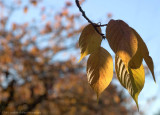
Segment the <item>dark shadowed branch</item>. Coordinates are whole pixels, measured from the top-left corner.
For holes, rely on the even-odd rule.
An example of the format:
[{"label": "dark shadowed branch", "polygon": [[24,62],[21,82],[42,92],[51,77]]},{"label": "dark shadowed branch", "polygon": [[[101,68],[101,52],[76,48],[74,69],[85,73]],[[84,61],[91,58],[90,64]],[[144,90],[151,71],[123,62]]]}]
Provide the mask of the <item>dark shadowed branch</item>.
[{"label": "dark shadowed branch", "polygon": [[9,85],[7,89],[3,91],[8,91],[10,95],[8,99],[6,100],[8,101],[2,101],[0,104],[0,115],[3,113],[11,101],[13,101],[14,90],[14,86],[13,86],[15,81],[13,80]]},{"label": "dark shadowed branch", "polygon": [[101,24],[103,25],[99,24],[93,23],[86,15],[82,8],[81,7],[79,3],[79,0],[77,0],[75,1],[77,6],[82,14],[83,17],[91,24],[92,24],[92,25],[97,32],[97,33],[101,35],[104,40],[105,36],[105,35],[98,30],[97,27],[106,26],[108,25],[106,24]]}]

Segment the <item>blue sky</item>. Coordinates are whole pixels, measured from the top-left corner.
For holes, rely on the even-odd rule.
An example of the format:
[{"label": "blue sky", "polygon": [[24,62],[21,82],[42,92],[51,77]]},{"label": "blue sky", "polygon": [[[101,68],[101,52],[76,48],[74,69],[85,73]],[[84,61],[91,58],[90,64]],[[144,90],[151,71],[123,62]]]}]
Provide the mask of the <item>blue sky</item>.
[{"label": "blue sky", "polygon": [[[136,30],[141,36],[147,45],[150,52],[150,55],[153,59],[155,66],[155,72],[156,76],[157,84],[154,83],[151,75],[147,76],[146,79],[145,85],[142,91],[139,96],[139,101],[140,111],[145,111],[147,115],[151,115],[159,110],[160,110],[160,98],[158,98],[160,94],[160,87],[159,89],[160,81],[159,77],[160,73],[160,52],[159,54],[160,42],[160,0],[85,0],[87,1],[83,3],[82,7],[85,11],[87,16],[94,22],[108,23],[109,20],[107,18],[107,13],[112,13],[113,16],[112,19],[119,19],[123,20]],[[27,14],[23,14],[23,9],[22,11],[18,11],[12,16],[11,21],[18,22],[24,22],[32,19],[33,18],[38,17],[38,13],[34,7],[32,6],[29,10]],[[39,6],[45,5],[47,7],[53,7],[54,9],[54,13],[58,11],[59,11],[59,9],[63,7],[64,3],[67,0],[44,0]],[[102,46],[107,49],[110,53],[114,55],[114,54],[109,47],[109,46],[106,40],[103,40],[103,42]],[[157,98],[155,102],[149,104],[148,105],[147,100],[156,95],[158,97]],[[74,0],[69,0],[73,2],[73,8],[72,12],[79,12],[78,8],[76,7],[75,2]],[[87,22],[82,16],[82,23],[87,23]],[[9,0],[7,1],[11,1],[13,0]]]}]

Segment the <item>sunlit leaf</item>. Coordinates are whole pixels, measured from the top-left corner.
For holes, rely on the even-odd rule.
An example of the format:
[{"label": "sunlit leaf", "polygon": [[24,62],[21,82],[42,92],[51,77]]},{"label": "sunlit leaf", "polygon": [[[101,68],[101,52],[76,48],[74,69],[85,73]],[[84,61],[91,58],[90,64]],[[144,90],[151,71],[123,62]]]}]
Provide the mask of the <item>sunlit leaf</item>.
[{"label": "sunlit leaf", "polygon": [[116,54],[115,61],[115,68],[117,77],[120,82],[124,88],[126,88],[132,97],[135,101],[137,105],[138,110],[139,109],[138,104],[138,96],[144,85],[145,79],[145,74],[144,69],[142,63],[140,67],[141,68],[133,69],[129,67],[126,67],[124,63],[121,58],[117,55]]},{"label": "sunlit leaf", "polygon": [[142,63],[143,60],[143,56],[141,54],[141,47],[139,42],[138,45],[138,49],[136,53],[129,62],[128,66],[129,64],[129,68],[130,67],[134,69],[136,69],[140,67]]},{"label": "sunlit leaf", "polygon": [[[102,39],[100,35],[99,35],[91,24],[90,24],[86,26],[83,30],[80,36],[79,41],[79,45],[81,52],[81,57],[79,61],[81,61],[83,58],[84,57],[89,54],[93,53],[98,47],[99,49]],[[101,30],[98,26],[98,30],[101,31]]]},{"label": "sunlit leaf", "polygon": [[130,60],[136,53],[138,46],[137,38],[136,37],[134,33],[130,27],[125,22],[121,20],[111,20],[108,24],[106,30],[106,37],[112,50],[116,53],[120,51],[123,52],[128,55],[128,58],[125,59],[126,63],[127,63],[127,65]]},{"label": "sunlit leaf", "polygon": [[[107,26],[106,31],[106,37],[112,50],[120,57],[121,57],[121,58],[127,67],[128,67],[128,64],[132,58],[133,57],[137,59],[137,56],[134,55],[136,54],[138,47],[138,42],[136,36],[132,30],[129,26],[129,25],[124,22],[125,21],[119,20],[110,20],[110,21]],[[138,58],[138,61],[141,62],[142,62],[141,59],[142,61],[141,57],[140,59]],[[136,63],[134,58],[134,61],[132,62]],[[130,64],[133,65],[133,63]],[[141,63],[140,64],[141,66]]]},{"label": "sunlit leaf", "polygon": [[113,75],[113,61],[111,56],[108,51],[107,52],[104,48],[100,47],[96,50],[96,51],[91,54],[87,62],[87,75],[88,81],[90,85],[97,94],[97,97],[99,97],[99,96],[110,83],[112,79]]},{"label": "sunlit leaf", "polygon": [[156,83],[154,72],[154,66],[152,58],[149,56],[149,52],[147,47],[143,40],[137,32],[132,28],[132,29],[136,36],[138,41],[139,47],[139,53],[138,54],[140,58],[140,56],[143,57],[151,72],[154,80]]}]

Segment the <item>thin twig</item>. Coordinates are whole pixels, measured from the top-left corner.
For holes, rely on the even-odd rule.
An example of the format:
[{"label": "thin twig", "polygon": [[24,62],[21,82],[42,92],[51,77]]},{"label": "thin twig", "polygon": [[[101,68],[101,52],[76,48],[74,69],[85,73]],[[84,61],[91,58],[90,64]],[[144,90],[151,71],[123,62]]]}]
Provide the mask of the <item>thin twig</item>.
[{"label": "thin twig", "polygon": [[99,27],[107,26],[107,24],[101,24],[101,22],[99,22],[94,26]]},{"label": "thin twig", "polygon": [[82,14],[83,17],[91,24],[92,24],[92,25],[97,32],[97,33],[101,35],[104,40],[105,36],[105,35],[98,30],[97,27],[106,26],[108,25],[106,24],[100,25],[102,24],[99,25],[95,23],[94,23],[87,17],[85,13],[81,7],[79,3],[79,0],[75,0],[77,6]]}]

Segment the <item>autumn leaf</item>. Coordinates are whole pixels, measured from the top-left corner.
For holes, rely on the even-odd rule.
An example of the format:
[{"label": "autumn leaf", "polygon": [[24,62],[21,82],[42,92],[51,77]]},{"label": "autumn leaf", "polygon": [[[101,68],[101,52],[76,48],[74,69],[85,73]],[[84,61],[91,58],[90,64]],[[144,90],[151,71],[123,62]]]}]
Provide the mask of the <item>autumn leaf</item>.
[{"label": "autumn leaf", "polygon": [[17,29],[17,25],[18,24],[14,23],[12,25],[12,30],[16,30]]},{"label": "autumn leaf", "polygon": [[[129,64],[132,65],[137,66],[135,67],[139,68],[142,62],[142,58],[137,56],[138,46],[138,42],[136,36],[132,30],[129,26],[129,25],[124,22],[125,21],[119,20],[110,20],[110,21],[107,26],[106,31],[106,37],[112,50],[121,58],[127,68]],[[132,61],[130,60],[133,59]]]},{"label": "autumn leaf", "polygon": [[91,54],[87,62],[87,75],[88,81],[90,85],[97,94],[97,97],[99,97],[99,96],[110,83],[112,79],[113,75],[113,61],[111,56],[108,51],[107,52],[104,48],[100,47],[96,50],[96,51]]},{"label": "autumn leaf", "polygon": [[28,7],[26,5],[23,10],[25,14],[28,12]]},{"label": "autumn leaf", "polygon": [[139,46],[139,50],[137,51],[140,51],[136,54],[139,55],[136,57],[140,56],[138,57],[143,57],[152,74],[154,80],[156,83],[154,72],[154,66],[152,58],[149,56],[149,52],[147,47],[143,40],[137,32],[132,28],[131,27],[132,30],[135,34],[137,38]]},{"label": "autumn leaf", "polygon": [[[135,55],[137,51],[138,45],[137,39],[134,33],[130,27],[125,22],[121,20],[110,20],[110,21],[107,26],[106,31],[106,37],[112,50],[116,53],[119,51],[123,51],[127,53],[131,59],[134,55]],[[129,59],[125,60],[129,62],[131,60]]]},{"label": "autumn leaf", "polygon": [[125,65],[125,66],[129,67],[128,66],[132,68],[132,69],[136,69],[140,67],[142,63],[143,57],[152,74],[154,80],[156,83],[154,72],[154,67],[152,58],[149,56],[149,52],[146,45],[138,33],[132,28],[127,25],[124,21],[120,20],[111,20],[108,24],[106,30],[106,37],[108,41],[110,46],[115,53],[121,58]]},{"label": "autumn leaf", "polygon": [[136,69],[140,67],[142,63],[143,59],[143,56],[141,54],[142,50],[141,52],[141,45],[138,41],[138,48],[136,53],[132,58],[132,60],[131,58],[128,65],[130,65],[128,66],[134,69]]},{"label": "autumn leaf", "polygon": [[[83,30],[80,36],[79,41],[79,45],[81,52],[81,57],[79,61],[80,62],[83,58],[84,57],[89,54],[93,53],[98,47],[99,49],[102,39],[100,35],[99,35],[91,24],[90,24],[86,26]],[[101,32],[100,26],[99,28],[98,26],[98,30]]]},{"label": "autumn leaf", "polygon": [[37,0],[30,0],[31,4],[35,6],[37,5]]},{"label": "autumn leaf", "polygon": [[138,102],[138,96],[144,85],[145,79],[145,74],[144,69],[142,63],[141,66],[139,68],[135,69],[129,68],[131,67],[126,67],[124,63],[121,58],[117,55],[116,54],[115,61],[115,68],[117,77],[123,87],[127,89],[130,94],[135,101],[138,109],[139,109]]}]

